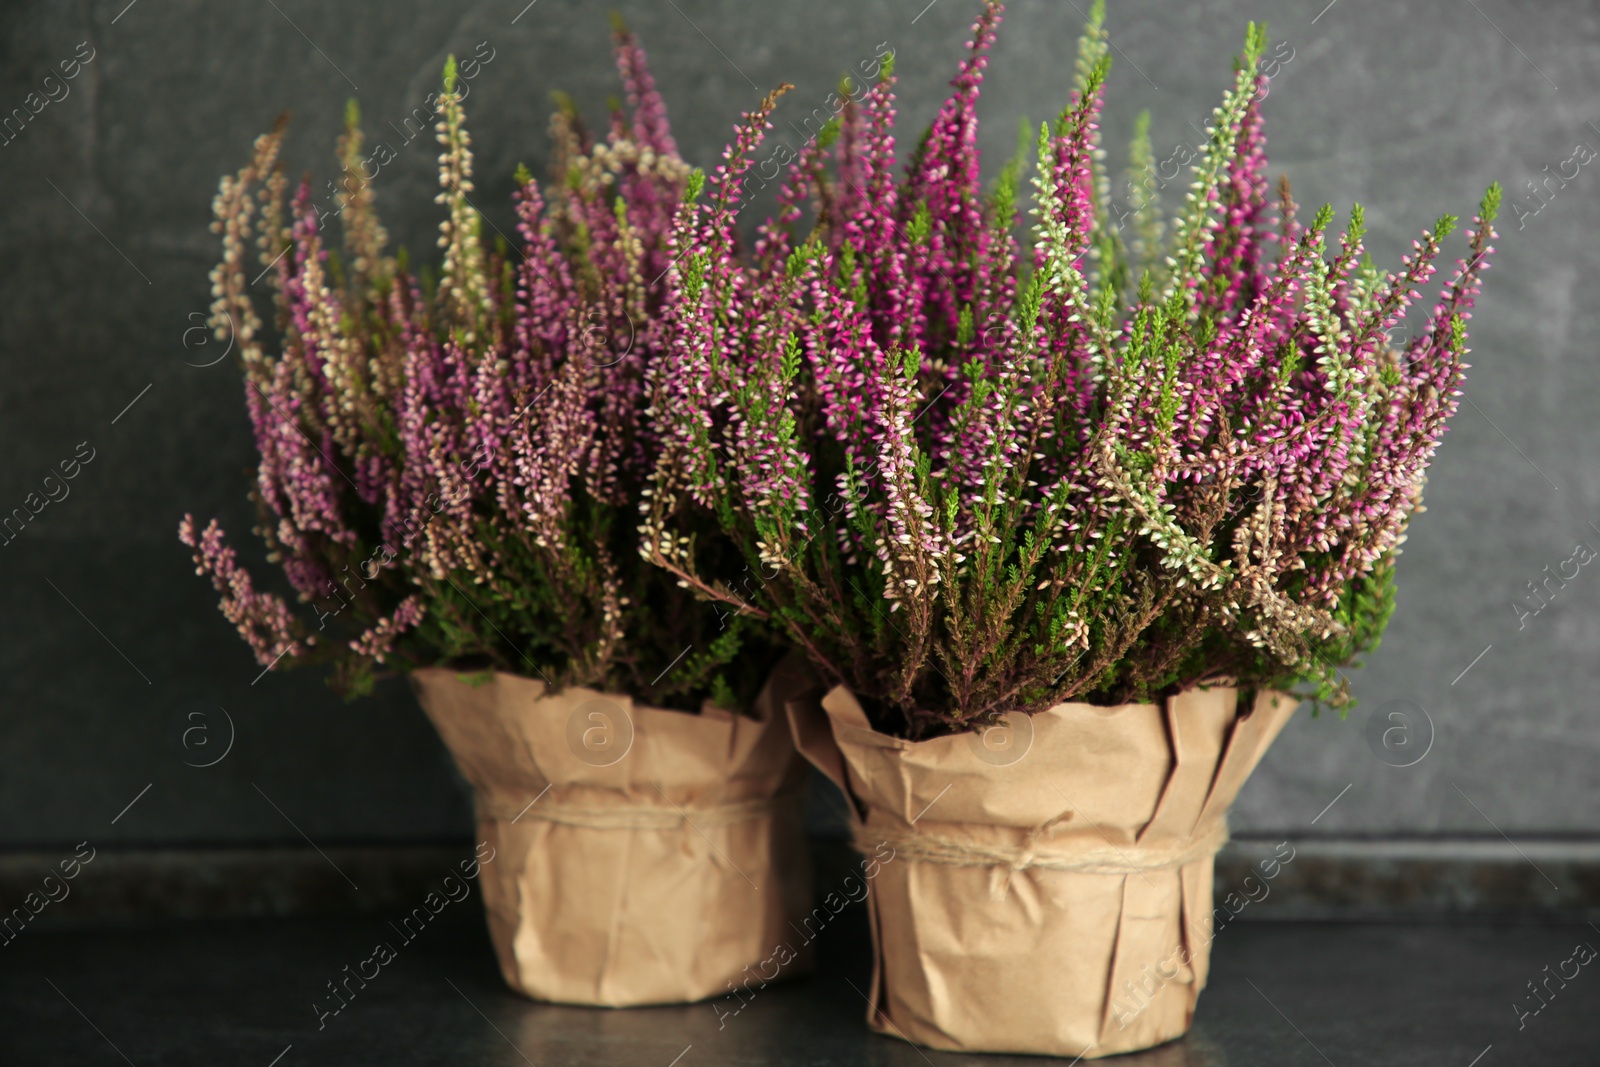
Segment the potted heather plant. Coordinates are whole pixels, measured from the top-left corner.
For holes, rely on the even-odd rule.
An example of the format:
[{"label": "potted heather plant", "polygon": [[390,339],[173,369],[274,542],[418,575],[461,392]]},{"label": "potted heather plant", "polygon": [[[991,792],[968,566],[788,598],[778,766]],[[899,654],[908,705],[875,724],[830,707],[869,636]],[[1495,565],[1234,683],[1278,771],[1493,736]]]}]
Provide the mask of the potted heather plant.
[{"label": "potted heather plant", "polygon": [[[488,920],[506,982],[526,995],[562,1002],[615,1005],[696,1000],[725,990],[807,910],[810,887],[797,794],[804,775],[781,710],[789,675],[773,671],[780,649],[752,617],[730,618],[639,557],[635,525],[660,436],[647,415],[645,383],[669,338],[663,319],[670,232],[689,177],[639,46],[619,25],[617,54],[627,93],[602,140],[591,138],[569,105],[553,118],[557,183],[547,194],[523,169],[516,179],[517,240],[488,245],[473,200],[472,157],[452,60],[438,101],[443,261],[435,276],[387,253],[353,105],[340,147],[342,251],[333,248],[308,183],[291,196],[278,159],[283,127],[258,139],[251,165],[223,183],[215,205],[225,256],[214,274],[213,327],[237,341],[260,459],[255,490],[260,533],[303,608],[255,586],[214,521],[202,529],[186,516],[180,534],[263,667],[329,663],[336,688],[359,696],[382,670],[404,671],[475,793],[479,833],[496,858],[482,866]],[[246,279],[259,270],[271,276],[280,344],[271,350]]]},{"label": "potted heather plant", "polygon": [[[1018,240],[1024,158],[1006,167],[991,195],[980,189],[976,104],[1001,5],[986,2],[945,106],[896,178],[893,68],[797,160],[751,259],[733,259],[728,220],[768,116],[755,114],[705,206],[684,206],[676,244],[693,248],[668,274],[674,345],[652,369],[654,404],[667,429],[643,531],[650,558],[708,597],[781,628],[833,685],[816,712],[790,705],[797,742],[852,800],[862,850],[894,849],[869,900],[877,959],[868,1017],[872,1027],[931,1047],[1095,1057],[1150,1046],[1184,1033],[1207,975],[1213,860],[1236,792],[1303,695],[1339,707],[1350,699],[1339,669],[1376,644],[1393,606],[1393,564],[1463,376],[1467,320],[1492,238],[1499,188],[1490,187],[1456,269],[1418,336],[1398,352],[1387,339],[1431,274],[1453,218],[1424,231],[1393,274],[1366,260],[1359,207],[1336,237],[1330,208],[1303,222],[1286,188],[1269,197],[1262,129],[1264,30],[1253,26],[1170,229],[1141,196],[1125,240],[1101,165],[1097,122],[1110,58],[1098,4],[1080,45],[1072,100],[1036,140],[1029,243]],[[704,525],[712,518],[743,551],[754,578],[729,588]],[[1136,168],[1152,166],[1147,142],[1130,153]]]}]

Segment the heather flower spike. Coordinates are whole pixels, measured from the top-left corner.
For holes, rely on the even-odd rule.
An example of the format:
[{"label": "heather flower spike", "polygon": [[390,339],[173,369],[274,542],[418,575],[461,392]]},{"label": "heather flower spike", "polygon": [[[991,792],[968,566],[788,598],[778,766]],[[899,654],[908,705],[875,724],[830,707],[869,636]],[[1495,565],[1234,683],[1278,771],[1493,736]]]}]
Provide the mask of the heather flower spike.
[{"label": "heather flower spike", "polygon": [[[797,158],[753,258],[732,260],[725,201],[679,208],[665,302],[663,357],[652,368],[655,407],[671,428],[643,517],[643,552],[690,588],[739,615],[769,620],[829,677],[853,689],[879,729],[919,738],[1070,700],[1135,702],[1207,682],[1291,686],[1337,706],[1349,702],[1341,667],[1375,644],[1393,607],[1393,564],[1463,379],[1467,320],[1491,246],[1500,190],[1492,186],[1469,228],[1468,247],[1420,333],[1400,351],[1388,339],[1432,276],[1453,218],[1422,232],[1393,273],[1368,264],[1359,206],[1339,232],[1329,207],[1302,221],[1287,187],[1269,187],[1263,122],[1265,26],[1252,25],[1173,218],[1158,218],[1147,117],[1139,121],[1131,154],[1133,213],[1115,216],[1099,143],[1099,115],[1111,59],[1101,3],[1091,11],[1066,108],[1037,132],[1029,181],[1008,166],[992,194],[980,187],[976,108],[1002,5],[985,2],[943,108],[903,169],[897,162],[892,71],[839,115],[838,135]],[[766,109],[751,114],[712,191],[734,182],[768,121]],[[730,585],[711,523],[742,550],[751,580]]]}]

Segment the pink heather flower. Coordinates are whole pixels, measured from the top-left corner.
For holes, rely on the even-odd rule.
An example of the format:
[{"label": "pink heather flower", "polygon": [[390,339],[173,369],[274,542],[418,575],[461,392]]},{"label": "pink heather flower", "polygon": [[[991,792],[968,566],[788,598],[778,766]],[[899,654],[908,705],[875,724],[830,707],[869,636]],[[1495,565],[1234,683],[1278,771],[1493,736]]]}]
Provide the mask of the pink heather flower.
[{"label": "pink heather flower", "polygon": [[[976,105],[1002,5],[984,2],[948,98],[898,179],[892,72],[840,112],[837,139],[808,146],[795,161],[751,257],[732,259],[728,195],[680,212],[655,400],[677,444],[658,471],[644,529],[647,554],[704,596],[771,619],[829,676],[863,695],[878,727],[917,736],[1067,699],[1136,700],[1206,679],[1312,686],[1315,696],[1341,700],[1333,668],[1371,645],[1387,616],[1392,563],[1462,378],[1465,329],[1499,194],[1492,188],[1470,236],[1472,250],[1407,351],[1394,352],[1386,338],[1430,279],[1450,220],[1424,234],[1392,275],[1367,267],[1359,208],[1335,243],[1328,209],[1302,222],[1286,187],[1270,206],[1258,63],[1266,38],[1255,26],[1191,171],[1184,201],[1161,247],[1148,195],[1136,207],[1137,255],[1124,242],[1100,159],[1099,118],[1110,51],[1098,3],[1084,37],[1068,108],[1039,134],[1032,185],[1032,243],[1025,259],[1015,235],[1019,176],[1009,167],[993,195],[980,187]],[[728,588],[685,530],[713,517],[764,579],[748,590]],[[725,192],[760,142],[768,116],[750,114],[711,188]]]},{"label": "pink heather flower", "polygon": [[[216,324],[233,324],[246,361],[246,397],[259,454],[256,487],[262,536],[301,602],[296,615],[282,598],[255,590],[214,527],[199,535],[187,521],[182,534],[224,595],[223,609],[262,657],[309,654],[312,632],[338,631],[316,650],[334,665],[336,685],[360,693],[379,666],[487,666],[699,707],[700,697],[749,700],[771,664],[772,643],[745,619],[730,621],[639,555],[635,530],[665,443],[693,436],[666,408],[651,409],[657,362],[671,347],[719,358],[694,329],[713,331],[726,304],[708,305],[700,319],[671,306],[669,276],[688,258],[722,287],[735,279],[734,218],[756,136],[747,130],[714,180],[718,206],[706,214],[684,199],[692,168],[679,157],[664,107],[636,38],[618,26],[616,55],[626,97],[603,139],[591,138],[569,105],[553,117],[556,181],[544,189],[524,170],[517,174],[515,240],[502,250],[483,238],[471,140],[451,60],[437,108],[441,264],[431,276],[386,253],[362,167],[361,136],[353,108],[339,147],[344,181],[332,214],[305,182],[291,195],[277,160],[281,128],[259,140],[252,164],[224,183],[215,203],[225,259],[213,274]],[[265,351],[248,285],[262,270],[245,262],[251,232],[274,283],[281,347]],[[763,427],[750,438],[754,466],[767,471],[773,501],[795,501],[793,457],[772,452]],[[779,409],[793,393],[778,387],[769,403]],[[344,248],[330,247],[336,213]],[[677,663],[685,642],[698,650]]]},{"label": "pink heather flower", "polygon": [[262,666],[269,666],[286,656],[292,659],[301,656],[316,638],[305,634],[291,615],[288,605],[280,597],[255,590],[248,573],[238,566],[235,551],[224,543],[224,534],[214,519],[198,534],[192,516],[185,514],[179,528],[179,539],[193,549],[197,575],[209,575],[215,588],[222,596],[220,607],[225,617],[236,626]]},{"label": "pink heather flower", "polygon": [[419,597],[414,595],[405,599],[390,616],[385,617],[359,638],[350,642],[349,646],[357,655],[370,658],[381,664],[385,662],[392,649],[396,637],[414,628],[424,616],[426,609]]}]

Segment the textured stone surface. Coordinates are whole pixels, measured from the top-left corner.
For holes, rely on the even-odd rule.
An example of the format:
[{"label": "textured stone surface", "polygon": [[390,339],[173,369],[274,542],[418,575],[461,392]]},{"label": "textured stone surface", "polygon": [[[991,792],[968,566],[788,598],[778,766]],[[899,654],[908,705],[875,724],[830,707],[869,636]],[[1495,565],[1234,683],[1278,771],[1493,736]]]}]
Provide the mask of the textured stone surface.
[{"label": "textured stone surface", "polygon": [[[1053,1060],[930,1053],[866,1031],[863,1019],[868,973],[864,916],[848,911],[817,937],[821,969],[814,977],[754,991],[748,999],[622,1011],[540,1005],[520,999],[502,986],[475,902],[449,906],[408,943],[380,918],[175,924],[110,932],[29,932],[10,945],[0,977],[0,1003],[25,1024],[0,1027],[0,1063],[259,1065],[592,1065],[806,1067],[1038,1064]],[[1570,959],[1576,942],[1600,943],[1590,927],[1370,926],[1255,923],[1222,930],[1213,945],[1213,969],[1190,1036],[1157,1049],[1106,1062],[1133,1067],[1287,1067],[1331,1064],[1376,1067],[1525,1063],[1561,1067],[1593,1064],[1600,1026],[1593,1011],[1594,962],[1580,969],[1564,990],[1552,978],[1545,1008],[1519,1023],[1512,1005],[1536,1006],[1525,985]],[[352,976],[384,940],[398,955],[363,986]],[[340,1000],[332,999],[328,983],[341,983]]]},{"label": "textured stone surface", "polygon": [[[510,174],[517,161],[542,166],[548,92],[565,88],[594,116],[612,91],[604,5],[556,0],[440,4],[419,0],[221,5],[189,0],[12,1],[0,6],[0,115],[17,106],[86,41],[95,53],[70,88],[0,150],[0,445],[0,512],[20,504],[50,468],[87,440],[96,458],[0,557],[0,844],[108,843],[435,840],[468,833],[469,810],[424,719],[400,685],[344,706],[307,673],[259,675],[173,537],[181,513],[217,514],[240,536],[251,523],[244,495],[252,455],[235,371],[190,333],[208,302],[209,196],[281,109],[294,111],[288,165],[326,182],[343,99],[357,94],[377,136],[432,89],[446,53],[494,48],[468,99],[489,219],[509,231]],[[1297,717],[1241,796],[1235,828],[1259,833],[1582,834],[1600,825],[1594,690],[1600,678],[1600,577],[1588,567],[1519,633],[1512,602],[1583,539],[1600,549],[1600,442],[1592,414],[1600,373],[1592,239],[1600,213],[1591,165],[1521,228],[1508,204],[1497,266],[1474,324],[1475,369],[1401,566],[1400,609],[1383,648],[1352,680],[1364,703],[1351,719]],[[1379,259],[1389,263],[1438,211],[1468,215],[1485,183],[1499,178],[1514,197],[1548,165],[1554,174],[1579,141],[1600,144],[1600,10],[1585,2],[1337,4],[1114,0],[1109,21],[1117,53],[1105,130],[1115,165],[1137,109],[1151,108],[1157,153],[1191,139],[1222,87],[1247,18],[1264,18],[1294,52],[1274,83],[1268,108],[1274,168],[1290,174],[1302,204],[1364,202]],[[888,42],[899,54],[907,142],[933,114],[974,8],[964,0],[779,0],[757,3],[618,3],[649,47],[687,157],[710,166],[738,113],[778,80],[796,82],[777,134],[822,101],[838,75]],[[987,83],[985,149],[993,162],[1011,151],[1017,114],[1045,119],[1063,102],[1079,15],[1073,4],[1015,3]],[[380,176],[379,201],[396,239],[421,252],[432,246],[432,147],[418,139]],[[1401,699],[1423,707],[1434,724],[1428,756],[1411,768],[1385,766],[1367,744],[1366,717]],[[184,730],[205,722],[212,748],[183,747]]]}]

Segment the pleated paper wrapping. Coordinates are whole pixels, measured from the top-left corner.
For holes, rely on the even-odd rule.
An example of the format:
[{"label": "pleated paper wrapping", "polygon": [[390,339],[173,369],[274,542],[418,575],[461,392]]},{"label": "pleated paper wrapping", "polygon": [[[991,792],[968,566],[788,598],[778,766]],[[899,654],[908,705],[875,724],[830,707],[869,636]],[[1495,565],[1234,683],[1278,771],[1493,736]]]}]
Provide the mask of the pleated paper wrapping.
[{"label": "pleated paper wrapping", "polygon": [[791,724],[800,750],[841,787],[855,806],[857,847],[880,862],[868,902],[876,957],[867,1021],[876,1030],[936,1049],[1098,1057],[1150,1047],[1186,1033],[1207,974],[1211,939],[1213,854],[1226,839],[1226,813],[1244,782],[1298,703],[1292,696],[1264,691],[1244,710],[1232,688],[1191,690],[1158,704],[1100,707],[1069,702],[1030,716],[1012,715],[1004,728],[913,742],[875,732],[850,690],[838,686],[816,703],[790,703]]},{"label": "pleated paper wrapping", "polygon": [[[789,923],[809,912],[811,887],[799,792],[805,776],[783,715],[786,686],[798,684],[791,671],[775,672],[747,717],[707,704],[700,715],[634,704],[627,696],[573,687],[551,694],[542,682],[500,672],[476,687],[451,670],[427,669],[412,674],[419,699],[474,791],[479,838],[494,847],[495,859],[482,865],[481,881],[492,940],[507,984],[529,997],[561,1003],[620,1006],[694,1001],[722,993],[791,936]],[[803,973],[810,960],[791,963],[785,973]]]}]

